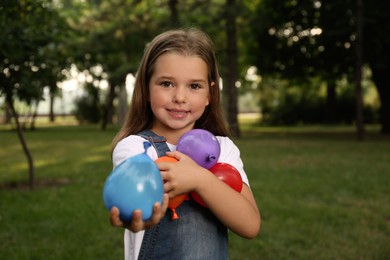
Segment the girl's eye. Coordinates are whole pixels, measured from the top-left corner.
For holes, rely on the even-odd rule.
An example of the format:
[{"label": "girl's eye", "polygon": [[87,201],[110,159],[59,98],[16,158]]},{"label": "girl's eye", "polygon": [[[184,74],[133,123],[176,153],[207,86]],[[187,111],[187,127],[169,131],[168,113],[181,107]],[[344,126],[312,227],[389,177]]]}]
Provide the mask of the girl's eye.
[{"label": "girl's eye", "polygon": [[168,81],[163,81],[165,82],[161,82],[160,85],[164,87],[169,87],[174,85],[172,83]]},{"label": "girl's eye", "polygon": [[201,85],[197,83],[194,83],[190,85],[190,88],[196,90],[196,89],[200,89],[201,87]]}]

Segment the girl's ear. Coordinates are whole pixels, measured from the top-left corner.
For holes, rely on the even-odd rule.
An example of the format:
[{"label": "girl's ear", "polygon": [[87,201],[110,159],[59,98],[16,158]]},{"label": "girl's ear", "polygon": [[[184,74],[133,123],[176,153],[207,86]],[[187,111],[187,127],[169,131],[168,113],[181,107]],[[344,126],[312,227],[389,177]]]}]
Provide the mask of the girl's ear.
[{"label": "girl's ear", "polygon": [[210,92],[211,94],[211,88],[215,87],[215,82],[211,82],[210,87],[210,89],[208,95],[206,106],[208,106],[209,105],[211,101],[211,97]]}]

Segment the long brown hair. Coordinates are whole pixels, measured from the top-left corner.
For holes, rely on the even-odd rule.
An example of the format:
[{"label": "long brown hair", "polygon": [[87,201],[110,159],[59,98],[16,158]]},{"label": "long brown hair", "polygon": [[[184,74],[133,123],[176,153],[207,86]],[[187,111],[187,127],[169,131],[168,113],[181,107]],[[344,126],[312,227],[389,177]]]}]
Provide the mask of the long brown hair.
[{"label": "long brown hair", "polygon": [[208,67],[208,81],[210,88],[210,102],[201,117],[195,123],[194,128],[204,129],[209,131],[215,135],[226,136],[231,136],[224,120],[221,105],[219,74],[213,44],[209,37],[205,33],[198,29],[191,28],[189,29],[180,29],[167,31],[155,37],[147,46],[139,67],[136,77],[131,104],[124,124],[112,142],[113,149],[117,143],[124,138],[130,135],[135,134],[152,127],[154,116],[151,109],[149,99],[149,81],[154,71],[154,66],[158,57],[168,52],[173,52],[184,55],[191,56],[196,56],[204,60]]}]

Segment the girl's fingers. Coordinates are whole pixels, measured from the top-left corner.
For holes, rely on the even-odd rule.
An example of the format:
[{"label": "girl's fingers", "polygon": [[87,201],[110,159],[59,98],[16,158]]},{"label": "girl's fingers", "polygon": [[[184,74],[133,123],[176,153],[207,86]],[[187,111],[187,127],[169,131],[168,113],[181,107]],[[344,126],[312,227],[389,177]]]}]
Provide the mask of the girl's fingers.
[{"label": "girl's fingers", "polygon": [[145,224],[145,228],[148,228],[153,226],[157,224],[164,216],[168,205],[169,199],[168,194],[164,194],[163,199],[163,203],[161,204],[159,203],[155,203],[153,207],[153,213],[151,219],[146,222]]},{"label": "girl's fingers", "polygon": [[142,214],[141,210],[135,210],[132,215],[132,219],[130,223],[125,223],[120,219],[119,214],[119,210],[117,207],[113,207],[110,211],[110,222],[112,226],[119,227],[125,227],[133,232],[137,232],[153,226],[157,224],[165,214],[168,206],[169,200],[169,195],[164,192],[162,205],[161,203],[155,203],[153,207],[153,213],[151,219],[145,222],[142,219]]},{"label": "girl's fingers", "polygon": [[149,228],[157,224],[162,217],[161,214],[161,207],[160,203],[156,203],[153,207],[153,213],[151,219],[150,219],[146,222],[145,223],[145,228]]},{"label": "girl's fingers", "polygon": [[127,228],[131,230],[133,232],[137,232],[144,229],[144,223],[142,219],[142,214],[141,210],[134,210],[132,216],[132,220],[128,227]]},{"label": "girl's fingers", "polygon": [[164,193],[169,193],[172,189],[170,182],[165,182],[163,186],[164,188]]},{"label": "girl's fingers", "polygon": [[173,157],[178,160],[180,161],[182,159],[183,155],[183,154],[177,151],[173,151],[175,152],[167,152],[166,155],[172,157]]},{"label": "girl's fingers", "polygon": [[169,170],[172,163],[162,162],[158,162],[157,165],[159,170],[161,171],[165,171]]},{"label": "girl's fingers", "polygon": [[112,226],[119,227],[123,227],[124,225],[124,223],[120,220],[119,213],[119,209],[115,207],[113,207],[110,211],[110,222]]},{"label": "girl's fingers", "polygon": [[162,216],[164,216],[167,210],[169,202],[169,196],[166,192],[163,196],[163,203],[161,207]]}]

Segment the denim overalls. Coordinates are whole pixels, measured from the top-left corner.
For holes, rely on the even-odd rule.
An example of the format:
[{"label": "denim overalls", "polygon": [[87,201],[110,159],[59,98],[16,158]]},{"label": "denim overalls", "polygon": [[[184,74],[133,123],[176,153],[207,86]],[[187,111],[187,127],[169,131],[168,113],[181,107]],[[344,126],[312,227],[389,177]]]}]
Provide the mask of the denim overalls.
[{"label": "denim overalls", "polygon": [[[209,260],[228,259],[228,232],[226,227],[212,214],[210,210],[200,205],[193,200],[185,200],[180,206],[175,209],[180,218],[172,221],[172,212],[169,208],[165,215],[155,227],[145,230],[144,236],[138,259],[150,259],[154,260],[165,259],[179,260],[188,259],[201,260],[205,259]],[[148,129],[138,134],[152,143],[156,150],[159,157],[164,156],[169,149],[166,143],[165,137],[159,136]]]}]

